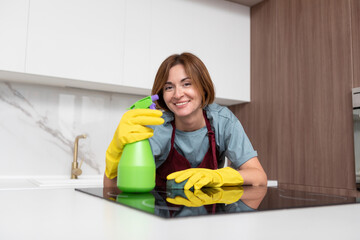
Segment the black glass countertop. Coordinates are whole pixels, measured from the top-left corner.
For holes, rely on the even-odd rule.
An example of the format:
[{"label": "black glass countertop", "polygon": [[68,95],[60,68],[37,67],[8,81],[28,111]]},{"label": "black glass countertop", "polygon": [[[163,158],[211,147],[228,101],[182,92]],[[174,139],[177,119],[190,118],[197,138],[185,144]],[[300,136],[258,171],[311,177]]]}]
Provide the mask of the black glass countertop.
[{"label": "black glass countertop", "polygon": [[122,192],[116,188],[93,188],[75,189],[78,191],[116,203],[123,205],[154,215],[165,218],[174,218],[194,216],[236,213],[274,210],[294,208],[300,208],[359,203],[359,199],[352,197],[348,197],[283,189],[270,187],[259,187],[246,186],[242,187],[204,188],[200,190],[190,191],[192,190],[166,189],[156,188],[150,192],[146,193],[126,193]]}]

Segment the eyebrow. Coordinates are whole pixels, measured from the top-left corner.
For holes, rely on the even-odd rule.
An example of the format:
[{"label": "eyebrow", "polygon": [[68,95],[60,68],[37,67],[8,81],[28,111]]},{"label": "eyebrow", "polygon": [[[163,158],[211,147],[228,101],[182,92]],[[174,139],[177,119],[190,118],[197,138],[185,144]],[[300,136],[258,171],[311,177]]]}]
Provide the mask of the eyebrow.
[{"label": "eyebrow", "polygon": [[[179,82],[182,82],[188,79],[190,79],[190,77],[186,77],[180,80],[182,81]],[[164,84],[172,84],[172,82],[167,82]]]}]

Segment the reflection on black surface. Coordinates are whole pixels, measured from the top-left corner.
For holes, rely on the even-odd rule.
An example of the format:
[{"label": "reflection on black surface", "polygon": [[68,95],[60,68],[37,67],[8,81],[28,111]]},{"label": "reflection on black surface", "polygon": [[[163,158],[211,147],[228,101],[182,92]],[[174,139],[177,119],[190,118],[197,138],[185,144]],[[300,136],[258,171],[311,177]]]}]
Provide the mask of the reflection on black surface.
[{"label": "reflection on black surface", "polygon": [[[213,214],[237,212],[243,212],[254,211],[255,209],[249,206],[243,201],[241,199],[245,192],[249,192],[254,190],[253,188],[233,187],[225,187],[221,188],[205,188],[198,190],[171,189],[166,191],[166,195],[161,196],[166,201],[158,202],[158,206],[164,206],[161,208],[157,209],[157,215],[164,217],[178,217],[193,216]],[[261,194],[258,196],[260,203],[266,192],[266,188],[262,188]]]},{"label": "reflection on black surface", "polygon": [[155,198],[153,194],[149,192],[150,193],[122,193],[118,194],[116,198],[116,202],[147,212],[152,213],[154,213],[155,207]]},{"label": "reflection on black surface", "polygon": [[339,204],[356,203],[356,198],[305,192],[273,188],[246,186],[242,187],[204,188],[196,191],[175,189],[168,190],[156,188],[152,191],[148,193],[124,193],[116,188],[98,188],[76,189],[76,190],[136,209],[165,218],[169,218],[204,215],[247,212],[290,208],[307,207]]},{"label": "reflection on black surface", "polygon": [[200,207],[205,205],[209,205],[218,203],[231,204],[238,201],[243,196],[244,191],[242,187],[228,187],[226,188],[204,188],[197,190],[175,190],[171,189],[166,199],[167,202],[176,205],[181,205],[189,207]]}]

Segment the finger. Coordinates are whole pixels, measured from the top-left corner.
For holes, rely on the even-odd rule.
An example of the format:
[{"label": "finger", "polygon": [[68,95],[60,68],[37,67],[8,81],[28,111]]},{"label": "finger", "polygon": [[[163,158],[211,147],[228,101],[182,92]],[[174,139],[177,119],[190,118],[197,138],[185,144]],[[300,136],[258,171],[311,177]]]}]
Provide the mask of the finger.
[{"label": "finger", "polygon": [[200,198],[195,195],[192,191],[188,190],[184,190],[184,193],[193,206],[200,206],[204,205],[204,201]]},{"label": "finger", "polygon": [[150,109],[133,109],[128,111],[124,114],[128,114],[130,116],[135,117],[140,116],[144,116],[161,117],[163,115],[162,111],[158,110]]},{"label": "finger", "polygon": [[206,188],[206,187],[201,190],[206,194],[210,196],[211,195],[217,194],[219,192],[224,190],[220,188],[212,188],[210,187]]},{"label": "finger", "polygon": [[188,200],[182,197],[178,196],[174,197],[176,198],[166,198],[166,201],[172,204],[178,205],[191,206],[192,206],[192,203]]},{"label": "finger", "polygon": [[198,197],[200,199],[205,203],[207,204],[211,204],[212,200],[212,195],[210,195],[206,193],[202,190],[198,189],[194,189],[194,195]]},{"label": "finger", "polygon": [[167,176],[167,180],[175,179],[177,177],[184,173],[184,171],[185,171],[187,170],[184,170],[180,171],[174,172],[170,174]]},{"label": "finger", "polygon": [[131,121],[132,124],[147,125],[160,125],[164,123],[164,119],[160,117],[156,116],[139,116],[132,118]]},{"label": "finger", "polygon": [[175,179],[176,182],[179,183],[184,181],[189,178],[195,174],[195,171],[191,169],[186,169],[188,170],[184,170],[182,174],[178,175]]},{"label": "finger", "polygon": [[129,132],[132,133],[153,133],[154,131],[154,130],[148,127],[147,127],[140,125],[135,125],[130,128],[132,129],[129,129]]},{"label": "finger", "polygon": [[173,198],[166,198],[166,201],[172,204],[173,204],[177,205],[175,199]]},{"label": "finger", "polygon": [[172,204],[178,205],[177,201],[173,198],[166,198],[166,201]]},{"label": "finger", "polygon": [[187,170],[183,170],[172,173],[167,176],[167,178],[168,180],[173,179],[175,179],[175,182],[178,183],[182,182],[194,174],[194,170],[192,169],[185,169]]},{"label": "finger", "polygon": [[123,132],[118,131],[118,138],[123,139],[125,139],[123,141],[127,143],[131,143],[142,140],[151,138],[154,134],[153,131],[154,133],[153,129],[139,125],[135,125],[130,128],[132,129],[127,129],[127,131],[123,131]]},{"label": "finger", "polygon": [[132,133],[131,136],[132,140],[137,141],[139,141],[151,138],[153,135],[153,133],[152,132],[149,132],[145,133]]},{"label": "finger", "polygon": [[189,177],[187,182],[184,187],[184,189],[189,189],[194,186],[194,184],[198,182],[203,176],[203,174],[199,172],[197,173],[196,173]]},{"label": "finger", "polygon": [[184,204],[180,201],[179,203],[178,200],[175,198],[166,198],[166,201],[172,204],[177,205],[182,205]]},{"label": "finger", "polygon": [[203,176],[202,178],[197,181],[194,185],[194,189],[200,189],[211,182],[211,178],[207,177],[208,176]]}]

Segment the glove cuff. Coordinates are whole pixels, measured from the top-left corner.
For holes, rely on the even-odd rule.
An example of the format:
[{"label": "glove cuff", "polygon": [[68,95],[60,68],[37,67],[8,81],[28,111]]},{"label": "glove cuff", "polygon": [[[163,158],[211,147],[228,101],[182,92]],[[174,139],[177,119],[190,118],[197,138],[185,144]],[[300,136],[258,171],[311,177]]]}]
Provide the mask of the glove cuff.
[{"label": "glove cuff", "polygon": [[222,186],[236,186],[241,185],[245,182],[239,172],[234,169],[230,167],[226,167],[226,168],[215,170],[221,175],[223,183]]},{"label": "glove cuff", "polygon": [[106,152],[106,160],[105,158],[106,165],[105,174],[109,179],[113,179],[116,177],[117,177],[118,164],[120,160],[122,153],[121,151],[120,153],[118,152],[116,153],[112,152],[108,149]]}]

